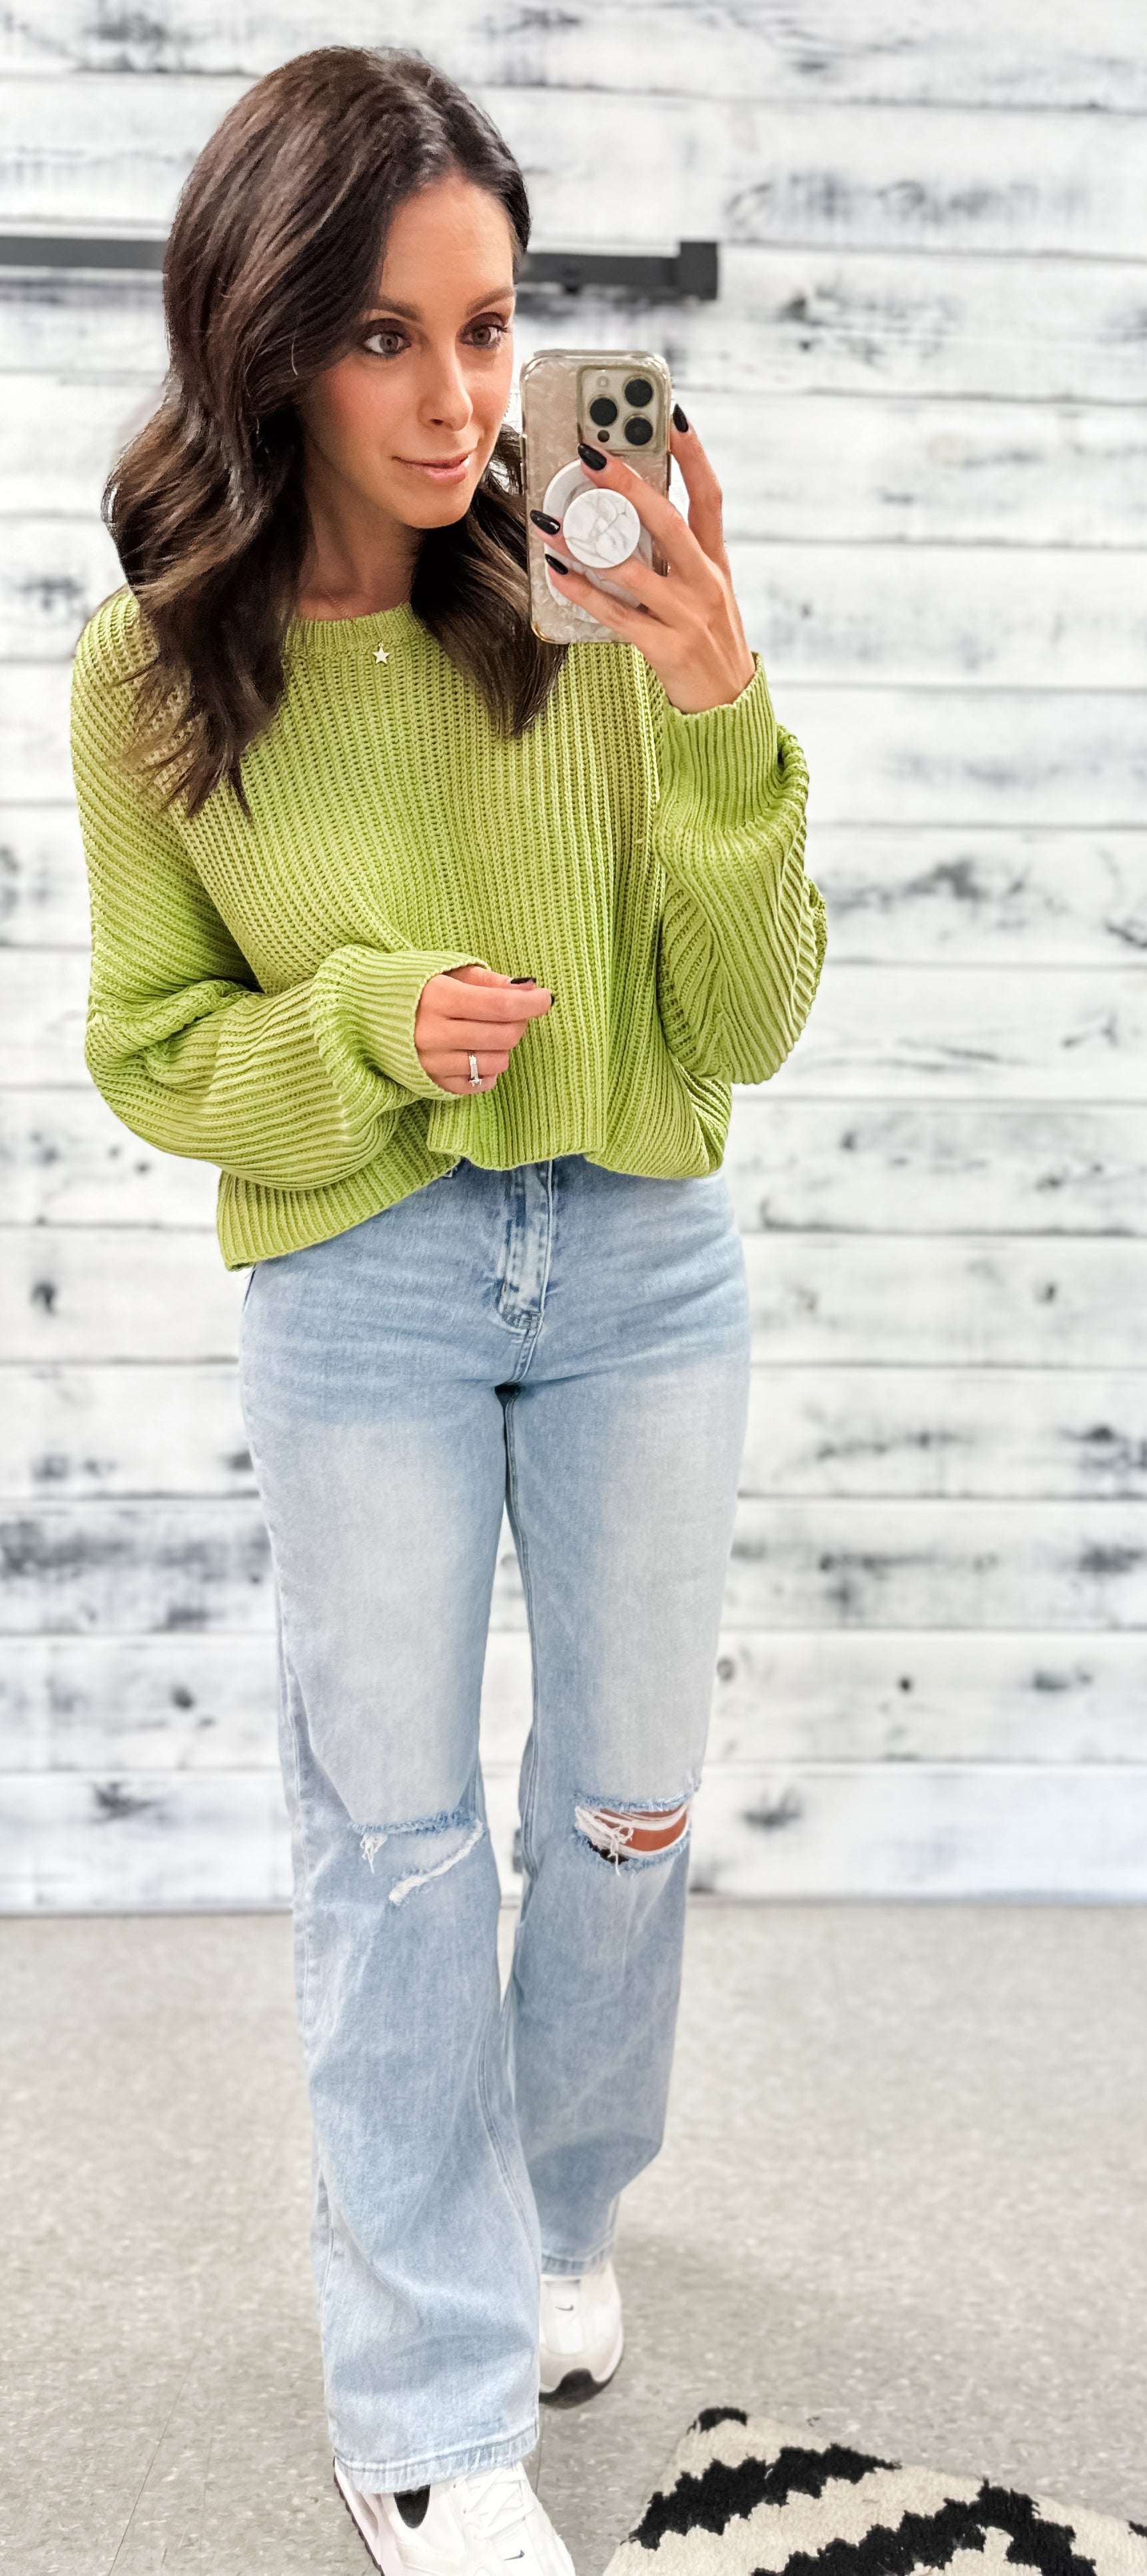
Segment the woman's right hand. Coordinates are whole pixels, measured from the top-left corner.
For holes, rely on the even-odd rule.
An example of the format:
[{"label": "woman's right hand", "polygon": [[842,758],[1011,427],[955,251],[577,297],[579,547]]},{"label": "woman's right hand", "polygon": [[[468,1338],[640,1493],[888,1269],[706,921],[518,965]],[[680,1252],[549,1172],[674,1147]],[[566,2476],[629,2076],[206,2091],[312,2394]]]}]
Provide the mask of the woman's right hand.
[{"label": "woman's right hand", "polygon": [[432,977],[422,990],[415,1021],[413,1042],[424,1072],[446,1092],[473,1094],[469,1056],[476,1057],[482,1091],[490,1091],[531,1021],[544,1016],[552,1006],[552,993],[540,986],[517,983],[476,963]]}]

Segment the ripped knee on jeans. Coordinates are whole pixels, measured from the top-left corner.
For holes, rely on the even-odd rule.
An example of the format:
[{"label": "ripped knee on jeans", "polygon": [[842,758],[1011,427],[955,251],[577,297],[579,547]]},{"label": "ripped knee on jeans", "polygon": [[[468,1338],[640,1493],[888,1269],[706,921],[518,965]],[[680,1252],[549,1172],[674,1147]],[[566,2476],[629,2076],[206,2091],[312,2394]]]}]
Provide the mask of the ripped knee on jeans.
[{"label": "ripped knee on jeans", "polygon": [[643,1808],[584,1803],[575,1804],[574,1818],[577,1830],[599,1855],[618,1866],[632,1859],[650,1860],[668,1856],[684,1842],[687,1836],[691,1809],[691,1795],[673,1804]]},{"label": "ripped knee on jeans", "polygon": [[445,1876],[466,1859],[487,1833],[485,1823],[471,1813],[454,1813],[396,1825],[359,1828],[359,1849],[373,1877],[381,1855],[387,1850],[397,1872],[387,1891],[388,1902],[397,1907],[412,1893]]}]

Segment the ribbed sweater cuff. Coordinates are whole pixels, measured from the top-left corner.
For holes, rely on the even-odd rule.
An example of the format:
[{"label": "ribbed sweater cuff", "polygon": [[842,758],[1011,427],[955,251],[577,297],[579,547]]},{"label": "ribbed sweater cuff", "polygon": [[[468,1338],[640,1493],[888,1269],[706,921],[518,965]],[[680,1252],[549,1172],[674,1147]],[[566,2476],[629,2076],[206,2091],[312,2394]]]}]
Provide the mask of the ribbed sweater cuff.
[{"label": "ribbed sweater cuff", "polygon": [[682,713],[664,700],[660,714],[660,796],[700,810],[719,831],[749,821],[765,804],[776,768],[778,744],[777,727],[761,659],[754,655],[755,675],[734,702],[699,714]]},{"label": "ribbed sweater cuff", "polygon": [[414,1025],[421,993],[433,976],[472,963],[483,963],[468,951],[384,952],[356,946],[335,952],[315,978],[315,1025],[320,1047],[347,1047],[367,1083],[382,1075],[408,1097],[436,1100],[451,1097],[425,1072],[415,1048]]}]

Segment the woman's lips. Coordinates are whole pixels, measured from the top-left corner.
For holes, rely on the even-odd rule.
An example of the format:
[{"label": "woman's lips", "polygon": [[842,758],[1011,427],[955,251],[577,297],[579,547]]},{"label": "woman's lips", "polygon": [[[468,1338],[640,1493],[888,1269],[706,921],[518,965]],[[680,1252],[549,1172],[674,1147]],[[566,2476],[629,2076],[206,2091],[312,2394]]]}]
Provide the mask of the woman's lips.
[{"label": "woman's lips", "polygon": [[465,478],[473,463],[473,452],[461,457],[442,461],[407,459],[396,459],[399,464],[427,475],[436,482],[459,482]]}]

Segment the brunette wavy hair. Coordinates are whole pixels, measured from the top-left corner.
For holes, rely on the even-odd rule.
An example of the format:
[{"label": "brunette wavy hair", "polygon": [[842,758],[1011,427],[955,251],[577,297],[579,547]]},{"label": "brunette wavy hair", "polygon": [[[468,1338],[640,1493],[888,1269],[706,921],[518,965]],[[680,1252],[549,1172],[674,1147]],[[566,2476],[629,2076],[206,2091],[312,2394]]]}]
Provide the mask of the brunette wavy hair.
[{"label": "brunette wavy hair", "polygon": [[[103,506],[127,581],[140,604],[151,657],[139,673],[138,716],[128,758],[193,815],[223,781],[243,802],[242,755],[273,718],[284,688],[284,648],[308,541],[302,434],[295,403],[302,388],[349,350],[374,299],[388,228],[400,204],[431,183],[459,171],[504,206],[519,257],[529,242],[529,207],[521,170],[489,119],[452,81],[416,54],[331,46],[291,59],[244,94],[203,149],[182,191],[163,270],[170,367],[160,407],[114,465]],[[416,564],[411,607],[476,689],[503,735],[522,733],[542,711],[565,655],[529,627],[524,503],[518,436],[505,428],[464,518],[424,535]]]}]

